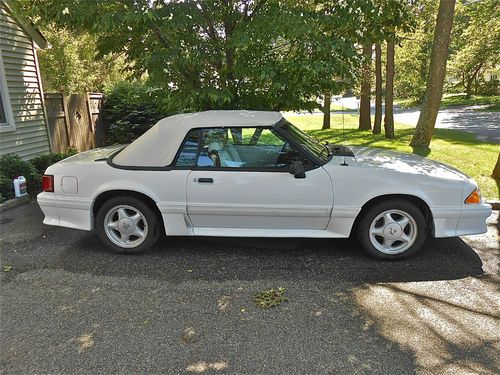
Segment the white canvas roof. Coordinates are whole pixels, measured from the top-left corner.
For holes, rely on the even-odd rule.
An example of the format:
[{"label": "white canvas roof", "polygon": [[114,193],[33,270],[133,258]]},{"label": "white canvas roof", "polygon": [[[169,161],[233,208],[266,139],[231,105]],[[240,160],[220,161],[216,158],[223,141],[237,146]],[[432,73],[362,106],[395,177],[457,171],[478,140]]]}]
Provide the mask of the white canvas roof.
[{"label": "white canvas roof", "polygon": [[195,113],[179,114],[162,119],[149,130],[136,140],[129,145],[117,155],[113,159],[113,163],[120,166],[127,166],[164,167],[171,164],[178,150],[188,131],[194,128],[211,127],[238,127],[271,126],[279,122],[284,117],[278,112],[235,110],[227,111],[220,110],[218,111],[208,111]]}]

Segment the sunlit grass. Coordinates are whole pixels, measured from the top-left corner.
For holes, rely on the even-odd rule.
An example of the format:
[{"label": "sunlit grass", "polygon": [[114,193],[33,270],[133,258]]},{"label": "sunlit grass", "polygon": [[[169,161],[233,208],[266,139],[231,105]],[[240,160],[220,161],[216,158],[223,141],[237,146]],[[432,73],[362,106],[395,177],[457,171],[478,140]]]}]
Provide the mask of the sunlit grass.
[{"label": "sunlit grass", "polygon": [[[444,108],[454,106],[462,106],[485,105],[489,105],[488,109],[484,109],[484,111],[498,111],[500,104],[500,96],[498,95],[484,96],[486,95],[473,95],[469,98],[466,98],[466,94],[445,94],[442,99],[441,103],[440,108]],[[410,99],[401,99],[395,100],[395,104],[397,104],[402,108],[408,108],[420,106],[421,103],[411,97]]]},{"label": "sunlit grass", "polygon": [[[500,151],[500,145],[480,141],[476,139],[475,135],[461,131],[446,129],[436,129],[430,146],[431,150],[426,157],[448,164],[462,171],[477,181],[484,196],[489,199],[499,199],[499,192],[500,182],[493,179],[491,174]],[[391,140],[386,140],[383,135],[373,135],[370,131],[357,131],[358,119],[357,115],[344,114],[345,130],[342,130],[342,114],[332,115],[332,129],[322,130],[322,115],[309,115],[299,116],[291,114],[286,114],[287,119],[312,135],[322,140],[327,140],[331,143],[375,147],[411,153],[414,151],[409,145],[415,128],[400,124],[396,124],[395,139]]]}]

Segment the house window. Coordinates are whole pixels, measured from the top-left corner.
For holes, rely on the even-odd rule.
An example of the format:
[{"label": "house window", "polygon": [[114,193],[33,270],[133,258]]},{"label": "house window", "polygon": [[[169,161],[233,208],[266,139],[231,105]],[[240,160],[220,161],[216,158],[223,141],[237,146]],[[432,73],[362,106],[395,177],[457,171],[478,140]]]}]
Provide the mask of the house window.
[{"label": "house window", "polygon": [[15,124],[10,101],[9,96],[7,83],[4,66],[2,56],[0,50],[0,131],[6,131],[15,130]]},{"label": "house window", "polygon": [[0,124],[6,124],[7,122],[4,106],[2,97],[2,93],[0,91]]}]

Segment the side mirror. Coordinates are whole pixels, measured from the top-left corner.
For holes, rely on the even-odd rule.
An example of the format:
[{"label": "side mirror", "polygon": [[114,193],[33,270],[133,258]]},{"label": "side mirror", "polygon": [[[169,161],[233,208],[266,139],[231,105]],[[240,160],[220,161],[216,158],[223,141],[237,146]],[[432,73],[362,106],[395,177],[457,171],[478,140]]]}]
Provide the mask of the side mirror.
[{"label": "side mirror", "polygon": [[295,161],[290,164],[290,174],[293,174],[295,178],[299,178],[301,179],[306,178],[305,169],[303,164],[299,161]]}]

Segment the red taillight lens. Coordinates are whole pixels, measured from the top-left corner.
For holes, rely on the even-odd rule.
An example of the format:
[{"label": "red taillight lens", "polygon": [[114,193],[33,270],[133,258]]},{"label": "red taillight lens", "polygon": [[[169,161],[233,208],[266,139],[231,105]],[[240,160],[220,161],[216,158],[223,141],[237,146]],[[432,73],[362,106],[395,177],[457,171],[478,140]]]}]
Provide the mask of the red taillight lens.
[{"label": "red taillight lens", "polygon": [[42,190],[45,192],[54,192],[54,176],[52,175],[43,175],[42,180]]}]

